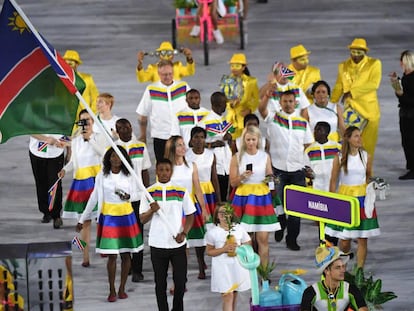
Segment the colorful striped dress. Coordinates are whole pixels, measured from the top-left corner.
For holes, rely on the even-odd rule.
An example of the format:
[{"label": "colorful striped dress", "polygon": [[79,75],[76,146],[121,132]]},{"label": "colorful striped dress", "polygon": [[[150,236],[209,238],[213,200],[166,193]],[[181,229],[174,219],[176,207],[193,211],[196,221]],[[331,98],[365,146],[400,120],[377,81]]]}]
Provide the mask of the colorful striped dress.
[{"label": "colorful striped dress", "polygon": [[209,219],[206,224],[207,228],[211,225],[213,225],[212,220],[216,206],[217,201],[214,187],[211,180],[211,170],[214,160],[214,152],[206,148],[202,154],[195,154],[191,149],[187,151],[186,156],[185,156],[189,163],[195,162],[197,166],[198,170],[199,179],[202,192],[204,197],[206,209],[209,215]]},{"label": "colorful striped dress", "polygon": [[95,182],[95,178],[101,167],[101,157],[89,141],[85,141],[82,136],[77,136],[72,141],[72,153],[70,162],[63,168],[66,172],[73,170],[73,180],[64,206],[64,210],[62,216],[64,218],[73,218],[78,219],[84,210],[90,196],[94,188]]},{"label": "colorful striped dress", "polygon": [[206,246],[204,237],[206,230],[203,219],[201,207],[197,201],[194,193],[192,177],[193,171],[193,163],[188,161],[188,166],[184,164],[180,165],[174,165],[173,172],[171,179],[171,182],[175,184],[185,188],[189,192],[190,196],[194,203],[196,210],[194,214],[194,223],[187,236],[188,246],[191,247],[197,247]]},{"label": "colorful striped dress", "polygon": [[[97,236],[96,241],[96,252],[103,254],[117,254],[129,252],[138,252],[143,249],[143,244],[142,233],[139,228],[136,217],[132,208],[131,201],[138,200],[137,184],[132,176],[125,176],[122,172],[115,174],[111,172],[106,176],[101,171],[96,178],[96,184],[84,212],[80,218],[80,222],[90,219],[95,205],[98,204]],[[115,193],[118,188],[131,195],[130,200],[124,201]]]},{"label": "colorful striped dress", "polygon": [[348,172],[346,175],[341,168],[339,180],[339,188],[338,193],[352,196],[358,198],[360,205],[360,225],[356,227],[346,228],[340,226],[328,225],[325,228],[325,233],[332,236],[342,239],[366,238],[380,235],[380,231],[375,207],[373,213],[372,218],[367,218],[364,207],[364,201],[366,193],[366,171],[367,155],[366,151],[361,151],[362,160],[359,153],[355,155],[348,154]]},{"label": "colorful striped dress", "polygon": [[[269,156],[265,151],[258,150],[256,154],[252,155],[244,153],[240,161],[239,158],[239,171],[241,175],[246,169],[246,164],[252,164],[253,170],[253,174],[243,183],[237,187],[232,203],[236,216],[240,218],[240,222],[243,228],[248,232],[270,232],[280,230],[280,226],[272,202],[272,197],[268,185],[263,182],[266,175],[266,164]],[[238,153],[236,157],[240,157]]]}]

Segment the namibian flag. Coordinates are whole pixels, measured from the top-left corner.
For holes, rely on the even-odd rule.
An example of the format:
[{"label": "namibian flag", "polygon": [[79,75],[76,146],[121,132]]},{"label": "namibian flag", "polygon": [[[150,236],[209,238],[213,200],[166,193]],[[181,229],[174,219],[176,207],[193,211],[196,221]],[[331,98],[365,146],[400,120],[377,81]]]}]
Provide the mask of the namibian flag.
[{"label": "namibian flag", "polygon": [[10,138],[18,135],[47,133],[52,134],[58,133],[70,135],[72,130],[78,105],[78,99],[74,94],[78,91],[83,92],[85,84],[46,40],[41,37],[14,0],[5,0],[0,16],[0,143],[4,143]]},{"label": "namibian flag", "polygon": [[72,240],[72,244],[76,246],[80,251],[83,251],[84,249],[87,244],[86,242],[80,239],[78,238],[80,237],[75,236]]},{"label": "namibian flag", "polygon": [[61,179],[60,177],[52,186],[48,191],[48,210],[51,211],[52,211],[54,204],[57,190],[59,182]]}]

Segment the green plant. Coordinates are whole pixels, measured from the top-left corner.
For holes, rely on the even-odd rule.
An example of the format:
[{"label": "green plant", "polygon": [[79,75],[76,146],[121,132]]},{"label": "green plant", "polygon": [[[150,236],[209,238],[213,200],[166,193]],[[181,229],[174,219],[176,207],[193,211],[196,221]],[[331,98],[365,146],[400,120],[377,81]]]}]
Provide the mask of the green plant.
[{"label": "green plant", "polygon": [[387,292],[381,292],[382,284],[382,280],[380,279],[374,280],[371,274],[367,279],[364,273],[363,268],[357,268],[355,274],[350,273],[346,272],[345,276],[345,280],[351,284],[354,284],[361,292],[365,300],[370,311],[375,310],[381,309],[381,305],[390,300],[397,298],[394,292],[389,291]]},{"label": "green plant", "polygon": [[227,238],[229,238],[234,227],[234,210],[230,203],[228,202],[226,202],[224,206],[224,218],[225,218],[228,229],[227,232],[228,230]]},{"label": "green plant", "polygon": [[197,6],[194,0],[174,0],[174,4],[175,8],[196,8]]},{"label": "green plant", "polygon": [[266,265],[260,264],[257,268],[257,272],[260,277],[261,277],[262,281],[270,280],[270,276],[274,269],[275,269],[276,265],[275,261],[273,260],[270,264],[269,261]]},{"label": "green plant", "polygon": [[225,0],[223,1],[225,5],[229,7],[235,6],[237,5],[237,1],[239,0]]}]

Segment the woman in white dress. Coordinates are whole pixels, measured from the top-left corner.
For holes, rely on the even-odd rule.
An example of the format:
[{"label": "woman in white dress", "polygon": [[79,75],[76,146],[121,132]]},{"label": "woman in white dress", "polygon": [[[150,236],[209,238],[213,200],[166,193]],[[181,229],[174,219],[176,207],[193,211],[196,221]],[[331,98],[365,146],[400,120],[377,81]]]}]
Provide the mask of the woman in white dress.
[{"label": "woman in white dress", "polygon": [[[230,311],[236,310],[237,304],[237,295],[239,291],[244,291],[250,289],[250,284],[249,271],[241,266],[236,256],[229,256],[228,252],[234,252],[236,247],[243,244],[250,244],[250,236],[240,225],[233,222],[233,228],[231,228],[231,235],[235,237],[235,243],[226,243],[229,232],[229,227],[226,219],[225,204],[218,204],[213,217],[215,226],[207,231],[206,237],[207,247],[207,255],[212,256],[211,292],[220,292],[222,296],[223,310]],[[234,220],[234,213],[231,218]]]}]

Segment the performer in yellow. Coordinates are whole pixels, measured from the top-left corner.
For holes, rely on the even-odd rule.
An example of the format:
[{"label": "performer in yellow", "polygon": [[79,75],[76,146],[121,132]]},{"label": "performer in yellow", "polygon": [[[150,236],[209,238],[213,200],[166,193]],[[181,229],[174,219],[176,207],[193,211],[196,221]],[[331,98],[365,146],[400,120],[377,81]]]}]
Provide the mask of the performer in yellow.
[{"label": "performer in yellow", "polygon": [[[80,57],[78,52],[74,50],[66,50],[65,54],[64,54],[63,58],[83,80],[86,86],[84,92],[81,94],[87,103],[91,108],[96,115],[97,109],[96,102],[99,92],[95,83],[93,79],[92,75],[85,73],[77,71],[79,65],[83,63]],[[78,110],[75,116],[78,116],[81,110],[85,109],[84,105],[80,101],[79,103]]]},{"label": "performer in yellow", "polygon": [[[244,118],[247,114],[252,113],[257,109],[259,102],[259,90],[256,77],[250,77],[247,67],[247,60],[245,55],[241,53],[237,54],[234,54],[229,62],[230,66],[231,74],[223,76],[221,83],[221,89],[228,99],[227,104],[227,121],[232,124],[235,130],[232,134],[232,138],[235,139],[241,136],[244,126],[243,122]],[[231,83],[239,84],[232,86],[225,81],[232,81]]]},{"label": "performer in yellow", "polygon": [[[172,62],[174,66],[173,67],[174,81],[179,81],[184,77],[194,75],[195,71],[195,63],[192,57],[192,51],[188,48],[183,48],[182,53],[185,55],[187,63],[188,64],[184,65],[179,61],[174,62],[173,60],[174,56],[174,49],[171,43],[167,41],[161,43],[158,49],[156,50],[159,54],[159,60],[168,60]],[[160,80],[158,73],[157,63],[151,64],[148,65],[146,70],[143,69],[143,61],[145,53],[144,51],[139,51],[137,55],[138,64],[136,70],[137,81],[141,83],[146,82],[156,82]]]},{"label": "performer in yellow", "polygon": [[304,46],[300,44],[291,48],[290,51],[291,64],[289,64],[288,69],[289,69],[296,73],[292,80],[292,82],[301,88],[306,95],[310,103],[314,101],[311,92],[312,85],[321,79],[320,69],[316,67],[309,65],[309,54],[312,52],[307,50]]},{"label": "performer in yellow", "polygon": [[367,121],[367,126],[362,130],[363,145],[366,150],[373,158],[377,140],[380,117],[380,111],[377,93],[381,80],[382,69],[381,60],[373,58],[366,55],[369,50],[365,39],[361,38],[355,38],[349,47],[350,51],[350,58],[339,64],[337,80],[332,93],[332,102],[337,103],[341,98],[346,108],[348,104]]}]

